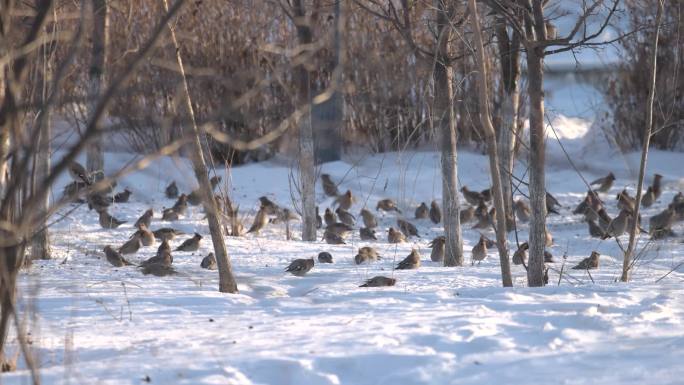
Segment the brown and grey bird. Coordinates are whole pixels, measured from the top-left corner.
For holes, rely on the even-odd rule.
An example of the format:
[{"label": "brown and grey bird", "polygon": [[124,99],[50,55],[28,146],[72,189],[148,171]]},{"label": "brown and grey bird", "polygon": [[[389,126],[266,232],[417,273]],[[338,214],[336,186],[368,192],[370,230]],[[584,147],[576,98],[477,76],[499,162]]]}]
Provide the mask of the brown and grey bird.
[{"label": "brown and grey bird", "polygon": [[336,198],[335,202],[338,206],[338,208],[341,208],[348,211],[356,200],[351,191],[352,190],[348,190],[343,194],[341,195]]},{"label": "brown and grey bird", "polygon": [[252,225],[246,233],[251,233],[253,232],[257,234],[267,225],[268,221],[268,209],[263,206],[257,211],[254,221]]},{"label": "brown and grey bird", "polygon": [[489,212],[488,210],[489,210],[484,201],[480,201],[476,208],[475,207],[474,216],[476,219],[481,220],[487,217]]},{"label": "brown and grey bird", "polygon": [[363,227],[359,229],[360,235],[360,239],[363,240],[369,241],[370,240],[377,240],[377,237],[374,229],[370,229],[365,227]]},{"label": "brown and grey bird", "polygon": [[114,229],[127,222],[125,221],[119,220],[111,215],[105,210],[99,212],[99,223],[102,228],[109,229]]},{"label": "brown and grey bird", "polygon": [[649,219],[649,233],[652,235],[658,232],[663,232],[663,230],[670,230],[676,218],[676,214],[672,206],[667,208]]},{"label": "brown and grey bird", "polygon": [[482,260],[486,259],[487,255],[487,251],[486,238],[481,235],[479,241],[473,246],[471,254],[471,265],[474,265],[475,261],[477,261],[479,265]]},{"label": "brown and grey bird", "polygon": [[440,207],[437,201],[433,200],[431,203],[430,211],[429,212],[429,216],[432,222],[436,224],[440,223],[442,219],[442,212]]},{"label": "brown and grey bird", "polygon": [[284,270],[296,276],[303,276],[307,274],[314,266],[314,261],[313,257],[308,259],[297,259],[291,262],[289,266]]},{"label": "brown and grey bird", "polygon": [[487,188],[489,189],[482,190],[480,193],[482,197],[485,202],[491,202],[492,198],[492,193],[491,188]]},{"label": "brown and grey bird", "polygon": [[171,266],[173,262],[173,257],[170,251],[166,251],[159,252],[154,256],[149,258],[141,263],[139,266],[144,267],[152,265],[158,265]]},{"label": "brown and grey bird", "polygon": [[335,211],[340,221],[341,222],[349,226],[354,226],[354,225],[356,218],[350,213],[346,210],[342,209],[338,207]]},{"label": "brown and grey bird", "polygon": [[367,280],[364,284],[360,285],[360,287],[383,287],[394,286],[396,282],[396,279],[383,276],[376,276],[372,278]]},{"label": "brown and grey bird", "polygon": [[343,238],[339,234],[326,230],[325,230],[323,235],[323,239],[329,244],[337,245],[346,244]]},{"label": "brown and grey bird", "polygon": [[612,218],[607,214],[606,210],[602,207],[598,210],[597,214],[598,216],[598,225],[605,231],[612,220]]},{"label": "brown and grey bird", "polygon": [[329,208],[326,208],[326,210],[324,214],[324,219],[326,226],[333,225],[331,224],[337,223],[337,217],[333,211]]},{"label": "brown and grey bird", "polygon": [[612,237],[619,237],[627,231],[629,220],[632,215],[629,211],[623,209],[609,224],[606,229],[604,236],[601,238],[606,239]]},{"label": "brown and grey bird", "polygon": [[468,207],[459,211],[459,215],[460,223],[467,223],[471,221],[472,221],[475,216],[476,209],[472,206],[468,206]]},{"label": "brown and grey bird", "polygon": [[158,263],[155,263],[144,266],[141,266],[141,272],[145,275],[153,275],[158,277],[162,277],[177,274],[177,271],[170,265],[162,264]]},{"label": "brown and grey bird", "polygon": [[481,193],[476,191],[472,191],[467,188],[467,186],[463,186],[460,191],[461,191],[464,198],[469,204],[474,206],[478,206],[480,203],[485,201],[484,198]]},{"label": "brown and grey bird", "polygon": [[188,196],[185,194],[181,194],[178,198],[177,200],[172,207],[173,210],[180,215],[185,215],[188,205]]},{"label": "brown and grey bird", "polygon": [[114,195],[114,202],[119,203],[127,203],[132,193],[129,189],[125,188],[124,190]]},{"label": "brown and grey bird", "polygon": [[591,255],[583,260],[571,269],[584,270],[593,269],[597,269],[599,266],[599,259],[600,255],[597,251],[592,251]]},{"label": "brown and grey bird", "polygon": [[153,245],[155,241],[155,237],[154,235],[143,222],[138,227],[138,231],[136,231],[136,233],[139,237],[143,246],[149,246]]},{"label": "brown and grey bird", "polygon": [[88,204],[89,211],[94,209],[97,212],[106,211],[113,201],[112,197],[100,192],[92,192],[87,195],[86,199]]},{"label": "brown and grey bird", "polygon": [[267,197],[262,195],[259,199],[261,208],[265,210],[267,215],[274,215],[278,212],[279,208],[279,205],[272,201]]},{"label": "brown and grey bird", "polygon": [[432,248],[430,257],[432,261],[437,262],[443,262],[445,255],[445,242],[446,244],[445,236],[438,236],[430,242],[429,246]]},{"label": "brown and grey bird", "polygon": [[332,180],[330,175],[328,174],[321,174],[321,179],[323,190],[325,194],[326,195],[330,197],[337,197],[339,194],[337,186]]},{"label": "brown and grey bird", "polygon": [[641,202],[641,206],[645,208],[648,208],[652,206],[656,199],[655,194],[652,187],[650,185],[642,197]]},{"label": "brown and grey bird", "polygon": [[555,262],[553,256],[549,251],[546,250],[545,249],[543,254],[544,256],[544,263],[553,263]]},{"label": "brown and grey bird", "polygon": [[520,222],[525,223],[529,222],[531,214],[531,209],[527,203],[521,199],[515,200],[514,207],[515,213],[517,217]]},{"label": "brown and grey bird", "polygon": [[198,250],[199,248],[200,242],[203,237],[199,234],[195,233],[193,237],[184,241],[181,245],[176,248],[175,251],[180,251],[193,252]]},{"label": "brown and grey bird", "polygon": [[622,189],[624,190],[617,194],[616,198],[617,202],[617,206],[619,210],[626,210],[633,213],[636,205],[636,199],[630,196],[626,189]]},{"label": "brown and grey bird", "polygon": [[496,212],[494,207],[492,207],[492,209],[483,216],[479,218],[477,224],[473,225],[472,229],[487,229],[491,227],[494,227],[494,223],[495,215]]},{"label": "brown and grey bird", "polygon": [[661,183],[662,181],[663,176],[659,174],[654,174],[653,182],[651,188],[652,186],[653,193],[654,191],[655,200],[659,199],[662,193]]},{"label": "brown and grey bird", "polygon": [[137,219],[134,225],[134,227],[135,227],[139,228],[141,224],[143,224],[148,228],[150,227],[152,216],[153,218],[153,211],[152,209],[148,209]]},{"label": "brown and grey bird", "polygon": [[429,218],[429,209],[424,201],[416,208],[415,213],[415,219],[425,219]]},{"label": "brown and grey bird", "polygon": [[548,228],[549,227],[545,227],[545,246],[547,247],[551,247],[553,244],[553,238],[552,234]]},{"label": "brown and grey bird", "polygon": [[317,257],[319,263],[333,263],[333,259],[332,255],[328,252],[320,252]]},{"label": "brown and grey bird", "polygon": [[157,251],[156,255],[158,256],[162,256],[166,253],[170,254],[171,252],[171,248],[169,243],[168,240],[164,239],[158,248]]},{"label": "brown and grey bird", "polygon": [[529,248],[529,246],[527,242],[523,242],[518,248],[513,255],[512,260],[513,264],[516,265],[523,265],[525,266],[527,262],[527,251]]},{"label": "brown and grey bird", "polygon": [[168,209],[163,209],[162,213],[162,217],[161,220],[164,221],[175,221],[179,220],[179,214],[172,208],[166,208]]},{"label": "brown and grey bird", "polygon": [[550,214],[560,214],[558,210],[561,206],[557,199],[551,194],[547,191],[546,194],[546,203],[547,215]]},{"label": "brown and grey bird", "polygon": [[406,238],[404,234],[400,231],[395,230],[392,226],[388,230],[388,243],[402,243],[406,241]]},{"label": "brown and grey bird", "polygon": [[137,253],[142,245],[141,239],[139,233],[135,232],[128,241],[123,244],[118,250],[120,254],[124,255],[133,254]]},{"label": "brown and grey bird", "polygon": [[217,268],[217,263],[216,258],[213,252],[210,252],[209,254],[202,259],[200,266],[205,269],[212,270],[216,270]]},{"label": "brown and grey bird", "polygon": [[368,210],[364,208],[360,212],[360,214],[363,220],[365,227],[369,229],[373,229],[377,227],[378,225],[377,220],[373,213]]},{"label": "brown and grey bird", "polygon": [[594,221],[590,219],[587,222],[590,236],[593,237],[597,238],[601,238],[605,235],[603,229]]},{"label": "brown and grey bird", "polygon": [[131,265],[131,263],[126,260],[120,253],[108,245],[104,247],[104,251],[107,261],[116,267],[121,267],[125,265]]},{"label": "brown and grey bird", "polygon": [[400,270],[416,269],[420,267],[421,263],[421,256],[417,249],[414,248],[408,256],[397,265],[395,269]]},{"label": "brown and grey bird", "polygon": [[354,260],[356,264],[361,264],[365,262],[372,262],[377,261],[380,257],[378,253],[374,248],[369,246],[366,246],[358,249],[358,253],[355,255]]},{"label": "brown and grey bird", "polygon": [[178,197],[179,191],[175,181],[173,181],[166,187],[165,192],[166,197],[170,199],[174,199]]},{"label": "brown and grey bird", "polygon": [[417,229],[415,225],[414,225],[408,221],[400,218],[399,219],[398,217],[396,222],[398,227],[407,237],[409,236],[413,236],[420,237],[420,236]]},{"label": "brown and grey bird", "polygon": [[323,220],[319,212],[319,208],[320,207],[316,206],[316,227],[317,229],[321,229],[323,225]]},{"label": "brown and grey bird", "polygon": [[199,188],[190,192],[187,196],[187,201],[189,205],[195,206],[200,205],[202,201],[201,191],[200,188]]},{"label": "brown and grey bird", "polygon": [[380,211],[381,210],[386,212],[395,211],[401,214],[402,212],[397,206],[395,202],[391,199],[387,198],[379,201],[377,203],[376,207],[376,211]]},{"label": "brown and grey bird", "polygon": [[607,176],[599,178],[595,180],[590,183],[590,186],[597,186],[595,189],[596,191],[604,193],[608,191],[609,191],[613,184],[613,183],[616,179],[613,173],[611,171]]},{"label": "brown and grey bird", "polygon": [[184,235],[185,233],[179,230],[178,230],[166,227],[168,228],[161,228],[154,231],[153,232],[154,236],[158,239],[163,241],[167,240],[166,241],[174,239],[177,235]]},{"label": "brown and grey bird", "polygon": [[326,226],[325,231],[328,232],[336,234],[341,236],[345,236],[349,232],[353,231],[353,227],[350,226],[341,222],[339,222]]},{"label": "brown and grey bird", "polygon": [[91,181],[89,177],[89,174],[84,166],[79,163],[75,161],[73,161],[69,164],[68,171],[73,180],[77,182],[83,182],[88,185],[90,185]]}]

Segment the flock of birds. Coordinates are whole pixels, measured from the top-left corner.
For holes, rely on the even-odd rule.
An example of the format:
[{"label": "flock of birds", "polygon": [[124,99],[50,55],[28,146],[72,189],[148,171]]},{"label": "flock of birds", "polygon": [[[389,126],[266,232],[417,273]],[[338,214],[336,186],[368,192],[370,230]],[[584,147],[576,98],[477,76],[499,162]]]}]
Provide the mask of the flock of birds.
[{"label": "flock of birds", "polygon": [[[143,273],[164,276],[178,273],[173,267],[172,249],[168,242],[185,233],[169,226],[150,231],[154,210],[148,209],[134,223],[136,230],[124,244],[117,248],[110,245],[103,247],[107,261],[117,267],[134,265],[125,258],[138,252],[142,246],[153,246],[157,240],[161,242],[155,255],[137,264]],[[611,219],[599,195],[609,192],[616,178],[610,173],[590,183],[592,187],[572,213],[582,215],[591,236],[601,238],[619,237],[628,231],[633,223],[636,201],[625,189],[616,195],[619,214]],[[322,217],[316,207],[317,227],[323,230],[323,240],[332,245],[346,244],[345,238],[354,231],[358,219],[349,211],[357,200],[350,189],[342,194],[329,174],[321,174],[322,189],[326,196],[333,198],[333,208],[327,207]],[[99,214],[99,224],[106,229],[116,228],[125,223],[107,212],[112,202],[127,203],[132,192],[126,189],[112,196],[114,186],[97,190],[92,190],[93,178],[80,163],[73,162],[68,170],[74,181],[65,187],[65,195],[71,199],[86,203]],[[473,191],[464,186],[461,191],[466,204],[460,211],[461,224],[476,221],[472,228],[481,231],[496,228],[496,209],[490,206],[492,199],[491,190]],[[665,209],[649,219],[649,234],[655,239],[675,236],[672,227],[675,222],[684,220],[684,196],[680,191]],[[396,225],[387,228],[387,242],[393,244],[406,242],[411,237],[421,238],[417,227],[405,217],[395,201],[388,198],[377,201],[376,211],[397,214]],[[270,224],[286,222],[289,240],[289,221],[299,219],[295,214],[262,195],[252,226],[245,232],[257,234]],[[162,211],[162,221],[174,221],[185,215],[189,205],[200,205],[200,189],[181,195],[175,181],[166,187],[165,194],[167,198],[176,200],[173,206]],[[377,240],[378,219],[374,213],[364,207],[358,212],[363,225],[357,227],[361,241]],[[216,195],[216,202],[221,214],[231,222],[233,235],[242,235],[242,228],[236,210],[228,198]],[[423,201],[414,211],[415,220],[429,220],[438,225],[443,220],[439,204],[433,200],[429,206]],[[530,220],[531,210],[526,201],[519,199],[513,203],[513,216],[507,219],[507,231],[514,230],[518,222],[525,223]],[[657,174],[641,200],[642,207],[652,207],[662,194],[662,176]],[[471,264],[479,263],[486,258],[488,249],[494,247],[494,242],[481,233],[480,238],[471,251]],[[314,258],[293,260],[284,270],[296,276],[304,276],[315,266]],[[362,246],[353,259],[356,264],[370,263],[382,258],[373,246]],[[430,259],[435,262],[443,262],[445,254],[445,236],[435,237],[429,244],[431,251]],[[420,267],[422,256],[414,247],[408,255],[394,269],[416,269]],[[199,250],[202,235],[196,233],[176,247],[173,251],[194,252]],[[394,286],[396,279],[383,276],[375,276],[364,283],[361,287]],[[600,253],[593,251],[590,256],[581,261],[574,269],[598,269]],[[513,254],[512,263],[526,267],[528,243],[524,241]],[[562,205],[547,191],[547,214],[558,214]],[[217,269],[215,254],[211,253],[201,260],[201,268]],[[322,251],[317,257],[318,263],[333,263],[332,254]],[[220,182],[221,177],[211,177],[212,192]],[[551,232],[546,230],[546,247],[553,245]],[[553,256],[545,251],[545,263],[553,263]],[[79,198],[81,191],[85,191],[85,201]],[[640,225],[642,219],[638,216],[639,230],[645,232]]]}]

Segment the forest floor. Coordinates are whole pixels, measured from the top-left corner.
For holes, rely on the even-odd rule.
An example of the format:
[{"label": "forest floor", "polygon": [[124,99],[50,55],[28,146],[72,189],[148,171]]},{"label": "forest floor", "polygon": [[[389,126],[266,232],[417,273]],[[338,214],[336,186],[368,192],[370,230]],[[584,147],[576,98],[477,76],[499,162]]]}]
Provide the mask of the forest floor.
[{"label": "forest floor", "polygon": [[[638,240],[639,257],[630,283],[619,283],[622,257],[616,241],[591,238],[581,217],[570,213],[588,190],[562,149],[587,181],[614,172],[618,179],[610,192],[602,195],[611,216],[616,215],[615,194],[625,188],[634,196],[638,153],[624,154],[598,150],[601,141],[588,135],[586,122],[560,118],[554,121],[564,149],[549,139],[547,187],[562,204],[561,215],[548,216],[548,226],[554,238],[549,286],[527,289],[524,267],[513,266],[514,288],[501,288],[499,258],[494,248],[483,263],[470,266],[471,249],[481,234],[469,223],[463,225],[466,266],[446,268],[430,260],[428,242],[444,230],[428,220],[412,220],[415,206],[441,198],[438,152],[418,151],[367,156],[349,156],[346,160],[323,165],[321,170],[340,183],[340,190],[352,189],[358,200],[351,210],[356,215],[364,205],[374,211],[378,199],[395,198],[409,220],[417,224],[420,236],[398,245],[385,243],[387,227],[395,225],[397,214],[379,214],[379,241],[361,242],[356,232],[341,246],[300,242],[300,223],[293,224],[294,241],[286,241],[283,225],[270,225],[260,234],[225,238],[241,293],[229,296],[217,292],[218,272],[200,269],[200,260],[213,249],[201,208],[191,206],[188,215],[173,223],[160,221],[160,210],[173,204],[162,192],[172,179],[187,193],[195,186],[187,160],[164,158],[120,180],[117,190],[127,187],[134,192],[129,203],[114,204],[110,213],[129,222],[114,230],[101,230],[95,213],[84,206],[66,206],[54,215],[51,238],[54,260],[36,261],[20,278],[19,301],[27,329],[44,384],[370,384],[526,384],[531,382],[561,384],[681,384],[684,373],[680,360],[684,353],[684,263],[683,222],[675,227],[678,237],[651,243],[645,235]],[[155,212],[152,229],[169,226],[205,235],[198,253],[174,252],[174,265],[180,274],[168,277],[143,276],[137,267],[112,268],[101,252],[106,244],[120,246],[131,236],[136,218],[151,206]],[[247,228],[251,222],[262,194],[284,206],[293,207],[290,178],[293,171],[283,159],[233,168],[220,185],[240,207]],[[648,183],[655,172],[664,174],[665,190],[658,203],[643,212],[645,228],[649,217],[664,209],[678,191],[684,190],[683,153],[653,152],[649,158]],[[488,161],[483,155],[461,150],[458,161],[459,183],[477,190],[489,188]],[[296,278],[283,271],[292,259],[314,257],[323,250],[333,254],[334,264],[316,264],[308,275]],[[370,265],[354,265],[355,250],[367,244],[378,249],[383,259]],[[421,268],[402,272],[392,268],[414,248],[423,255]],[[599,269],[590,272],[568,269],[595,250],[601,254]],[[1,384],[28,384],[29,373],[20,360],[18,371],[0,376]],[[395,287],[359,288],[365,279],[381,274],[398,279]],[[130,154],[107,154],[107,172],[112,172],[131,161]],[[521,224],[517,235],[509,234],[511,248],[527,239],[527,224]],[[157,245],[142,249],[129,259],[137,263],[155,254]],[[316,199],[322,210],[333,203],[319,192]],[[69,180],[66,175],[55,190],[56,197]],[[517,163],[515,175],[524,176],[525,164]],[[173,248],[189,236],[182,236],[171,242]],[[13,336],[10,350],[18,348]]]}]

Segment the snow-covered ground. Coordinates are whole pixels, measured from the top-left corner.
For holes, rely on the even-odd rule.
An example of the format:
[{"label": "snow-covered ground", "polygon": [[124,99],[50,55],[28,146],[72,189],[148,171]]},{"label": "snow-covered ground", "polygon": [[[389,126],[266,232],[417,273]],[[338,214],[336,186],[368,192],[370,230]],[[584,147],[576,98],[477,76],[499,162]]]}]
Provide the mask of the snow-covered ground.
[{"label": "snow-covered ground", "polygon": [[[386,244],[386,229],[395,223],[396,215],[382,215],[378,242],[360,242],[357,231],[343,246],[285,240],[283,225],[270,225],[260,234],[226,239],[241,294],[233,295],[217,293],[217,272],[200,269],[200,259],[212,249],[201,209],[191,207],[189,215],[174,223],[159,221],[161,208],[174,204],[162,194],[166,184],[175,178],[183,192],[195,188],[190,166],[185,160],[162,158],[145,170],[123,177],[117,189],[132,189],[131,203],[113,205],[112,214],[129,222],[114,230],[101,230],[95,214],[82,205],[62,220],[61,216],[74,207],[66,207],[52,218],[59,221],[52,228],[53,261],[38,261],[20,277],[20,307],[34,309],[34,318],[26,320],[44,384],[396,384],[526,384],[530,382],[568,384],[682,384],[684,369],[679,362],[684,350],[684,267],[655,282],[684,260],[682,237],[651,243],[642,236],[637,249],[645,251],[636,264],[631,284],[618,283],[622,260],[616,241],[591,238],[581,218],[570,213],[587,189],[550,133],[547,187],[563,203],[562,216],[549,216],[549,228],[554,238],[551,284],[543,288],[526,288],[525,270],[519,266],[513,266],[515,288],[501,288],[498,256],[493,249],[482,264],[470,267],[470,252],[480,233],[464,224],[466,267],[446,268],[430,261],[428,242],[443,230],[427,220],[415,221],[421,236],[401,245]],[[388,197],[397,200],[410,220],[418,203],[442,197],[437,152],[405,152],[352,158],[322,166],[344,190],[352,189],[358,200],[351,211],[355,214],[366,205],[374,211],[377,200]],[[142,275],[136,267],[112,268],[101,253],[104,244],[121,245],[133,231],[132,222],[150,206],[155,212],[152,229],[169,226],[206,235],[198,253],[174,252],[174,265],[180,275],[161,278]],[[586,179],[592,180],[613,170],[618,179],[605,199],[611,215],[616,215],[615,193],[626,187],[633,195],[638,154],[621,155],[607,151],[585,121],[560,117],[552,121],[569,155]],[[292,206],[288,168],[282,160],[236,167],[227,176],[220,170],[234,203],[239,204],[248,228],[256,209],[258,196],[265,195],[284,206]],[[683,186],[684,154],[653,151],[649,159],[649,176],[658,171],[665,176],[665,192],[658,203],[644,212],[644,219],[663,209]],[[489,187],[487,158],[462,150],[458,160],[460,184],[479,190]],[[283,272],[292,259],[315,257],[321,250],[332,253],[335,264],[317,264],[307,276],[295,277]],[[357,266],[352,262],[358,246],[374,245],[384,258],[374,264]],[[420,249],[423,264],[418,270],[394,271],[393,267],[413,249]],[[568,269],[595,250],[601,253],[600,268],[590,273]],[[364,280],[376,275],[395,277],[398,284],[389,288],[358,288]],[[28,384],[28,373],[20,361],[20,370],[0,376],[2,384]],[[128,154],[107,154],[107,171],[114,171],[131,161]],[[157,245],[146,247],[130,259],[137,262],[154,255]],[[318,202],[322,210],[333,202],[319,192]],[[527,239],[527,226],[521,225],[518,240]],[[525,175],[525,164],[516,165],[517,176]],[[516,236],[509,234],[510,247],[515,247]],[[684,234],[682,222],[674,230]],[[172,241],[174,248],[186,237]]]}]

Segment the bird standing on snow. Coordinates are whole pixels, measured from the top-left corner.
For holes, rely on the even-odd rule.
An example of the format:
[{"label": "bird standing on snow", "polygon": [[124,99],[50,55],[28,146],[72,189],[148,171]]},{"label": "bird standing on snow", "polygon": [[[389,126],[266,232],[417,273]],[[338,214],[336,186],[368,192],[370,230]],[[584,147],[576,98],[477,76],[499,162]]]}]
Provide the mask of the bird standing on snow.
[{"label": "bird standing on snow", "polygon": [[596,191],[604,193],[608,191],[609,191],[613,184],[613,183],[616,179],[613,173],[611,171],[607,176],[599,178],[595,180],[590,183],[590,186],[597,186]]},{"label": "bird standing on snow", "polygon": [[477,244],[472,248],[471,265],[474,265],[474,262],[477,261],[479,266],[479,263],[487,257],[487,251],[486,238],[481,235],[479,240]]},{"label": "bird standing on snow", "polygon": [[130,196],[132,193],[129,189],[125,188],[123,191],[118,193],[114,195],[114,202],[119,203],[127,203],[129,200]]},{"label": "bird standing on snow", "polygon": [[257,212],[254,221],[252,225],[246,233],[250,233],[255,232],[257,235],[265,227],[268,222],[268,216],[267,211],[268,209],[262,206]]},{"label": "bird standing on snow", "polygon": [[360,239],[363,240],[377,240],[377,236],[376,235],[375,230],[364,227],[363,227],[359,229],[360,235]]},{"label": "bird standing on snow", "polygon": [[153,245],[155,241],[155,237],[154,235],[148,228],[145,224],[141,224],[138,226],[138,230],[136,233],[139,237],[143,246],[149,246]]},{"label": "bird standing on snow", "polygon": [[529,222],[531,214],[531,209],[527,203],[521,199],[515,200],[514,207],[515,213],[517,217],[520,222],[525,223]]},{"label": "bird standing on snow", "polygon": [[68,171],[73,180],[77,182],[83,182],[88,185],[92,184],[89,177],[89,174],[84,166],[79,163],[75,161],[73,161],[69,164]]},{"label": "bird standing on snow", "polygon": [[162,221],[175,221],[179,220],[179,213],[177,212],[172,208],[167,208],[162,211]]},{"label": "bird standing on snow", "polygon": [[636,199],[630,196],[625,188],[622,192],[618,193],[616,197],[618,209],[622,210],[626,210],[633,213],[636,205]]},{"label": "bird standing on snow", "polygon": [[417,249],[412,249],[411,253],[403,260],[397,265],[396,269],[401,270],[416,269],[420,267],[421,263],[421,256]]},{"label": "bird standing on snow", "polygon": [[441,209],[436,200],[432,200],[430,209],[429,213],[429,216],[432,222],[436,224],[440,223],[442,219],[442,214]]},{"label": "bird standing on snow", "polygon": [[99,212],[99,223],[103,229],[114,229],[118,227],[122,224],[126,223],[126,221],[122,221],[112,216],[105,210]]},{"label": "bird standing on snow", "polygon": [[599,260],[600,254],[595,251],[592,251],[591,256],[584,259],[578,264],[571,269],[574,269],[580,270],[597,269],[599,266]]},{"label": "bird standing on snow", "polygon": [[333,259],[332,255],[328,252],[320,252],[317,257],[319,263],[333,263]]},{"label": "bird standing on snow", "polygon": [[135,227],[139,228],[141,224],[144,224],[148,229],[150,226],[152,217],[153,217],[153,209],[149,209],[143,213],[136,221],[134,225],[134,227]]},{"label": "bird standing on snow", "polygon": [[526,241],[524,243],[520,245],[513,255],[512,260],[513,264],[516,265],[526,265],[527,259],[527,250],[529,249],[529,245]]},{"label": "bird standing on snow", "polygon": [[198,250],[200,242],[203,237],[199,234],[195,233],[193,237],[184,241],[184,242],[174,250],[179,251],[193,252]]},{"label": "bird standing on snow", "polygon": [[480,203],[485,201],[484,198],[481,193],[476,191],[472,191],[467,188],[467,186],[463,186],[460,191],[461,191],[466,201],[470,204],[474,206],[476,206],[480,205]]},{"label": "bird standing on snow", "polygon": [[417,230],[416,226],[409,222],[405,220],[398,218],[397,220],[397,224],[400,230],[407,236],[415,236],[420,237]]},{"label": "bird standing on snow", "polygon": [[380,258],[377,252],[374,248],[369,246],[366,246],[358,249],[358,253],[355,255],[354,260],[357,265],[366,262],[372,262],[376,261]]},{"label": "bird standing on snow", "polygon": [[669,207],[661,212],[653,216],[649,220],[649,232],[651,235],[655,234],[659,232],[663,233],[667,230],[670,230],[673,223],[676,217],[676,213],[672,207]]},{"label": "bird standing on snow", "polygon": [[468,208],[459,211],[459,219],[461,224],[466,223],[471,221],[475,216],[476,209],[471,206],[466,207]]},{"label": "bird standing on snow", "polygon": [[330,197],[337,197],[339,194],[337,186],[332,180],[330,175],[328,174],[321,174],[321,179],[323,190],[325,194],[326,195]]},{"label": "bird standing on snow", "polygon": [[425,202],[423,202],[416,208],[415,213],[415,219],[425,219],[429,218],[429,210]]},{"label": "bird standing on snow", "polygon": [[346,244],[343,239],[342,236],[334,232],[330,231],[326,229],[324,232],[323,239],[327,242],[325,243],[336,245]]},{"label": "bird standing on snow", "polygon": [[131,265],[131,263],[124,259],[121,254],[112,248],[112,247],[108,245],[104,247],[104,251],[107,261],[111,264],[116,267],[122,267],[125,265]]},{"label": "bird standing on snow", "polygon": [[215,256],[213,252],[210,252],[209,254],[202,259],[200,266],[205,269],[212,270],[216,270],[217,268],[217,262]]},{"label": "bird standing on snow", "polygon": [[445,255],[445,236],[438,236],[430,242],[429,246],[432,248],[430,257],[433,262],[443,262]]},{"label": "bird standing on snow", "polygon": [[275,215],[279,210],[279,205],[278,205],[265,196],[261,196],[259,199],[261,208],[265,210],[268,215]]},{"label": "bird standing on snow", "polygon": [[290,273],[296,276],[303,276],[309,272],[314,266],[314,261],[313,257],[308,259],[297,259],[290,263],[290,264],[285,271]]},{"label": "bird standing on snow", "polygon": [[406,238],[404,234],[400,231],[395,230],[392,226],[388,230],[388,243],[402,243],[406,241]]},{"label": "bird standing on snow", "polygon": [[173,210],[174,211],[180,215],[185,215],[188,205],[188,198],[186,194],[181,194],[178,198],[176,202],[174,204],[172,208]]},{"label": "bird standing on snow", "polygon": [[388,199],[383,199],[377,202],[376,208],[376,212],[377,211],[381,210],[387,212],[391,211],[395,211],[401,214],[401,210],[397,207],[396,203],[391,199],[387,198]]},{"label": "bird standing on snow", "polygon": [[342,209],[338,207],[336,210],[336,213],[340,221],[345,224],[349,226],[353,226],[356,220],[354,216],[346,210]]},{"label": "bird standing on snow", "polygon": [[546,203],[547,215],[550,214],[561,214],[556,209],[561,207],[561,206],[557,199],[551,194],[547,191],[546,194]]},{"label": "bird standing on snow", "polygon": [[590,218],[587,222],[590,236],[593,237],[597,238],[601,238],[604,236],[604,232],[602,228],[592,220]]},{"label": "bird standing on snow", "polygon": [[174,239],[177,235],[184,235],[185,233],[179,230],[178,230],[166,227],[168,228],[161,228],[154,231],[153,232],[154,236],[158,239],[164,241],[170,240]]},{"label": "bird standing on snow", "polygon": [[646,192],[642,197],[641,203],[642,207],[647,208],[651,206],[652,206],[656,199],[655,194],[652,187],[650,186],[649,185]]},{"label": "bird standing on snow", "polygon": [[326,208],[326,210],[324,214],[324,221],[327,227],[337,222],[337,218],[335,214],[330,208]]},{"label": "bird standing on snow", "polygon": [[316,227],[317,229],[321,229],[323,224],[323,220],[321,216],[320,215],[318,206],[316,206]]},{"label": "bird standing on snow", "polygon": [[377,227],[377,220],[373,213],[368,210],[364,208],[360,212],[360,214],[363,220],[365,227],[369,229],[373,229]]},{"label": "bird standing on snow", "polygon": [[654,194],[655,200],[659,199],[662,193],[661,184],[661,183],[663,176],[659,174],[655,174],[653,180],[652,189]]},{"label": "bird standing on snow", "polygon": [[166,197],[170,199],[174,199],[178,197],[179,191],[175,181],[173,181],[166,187],[165,192]]},{"label": "bird standing on snow", "polygon": [[139,234],[136,231],[129,240],[120,247],[118,251],[123,255],[131,254],[135,254],[141,248],[142,244]]},{"label": "bird standing on snow", "polygon": [[364,284],[360,285],[360,287],[381,287],[394,286],[396,282],[396,279],[382,276],[376,276],[372,278],[367,280]]},{"label": "bird standing on snow", "polygon": [[604,236],[601,238],[606,239],[612,237],[616,238],[620,236],[626,232],[631,214],[629,211],[623,209],[608,225],[605,232]]},{"label": "bird standing on snow", "polygon": [[347,190],[344,194],[337,197],[335,201],[335,202],[338,206],[338,208],[341,208],[348,211],[356,200],[354,196],[352,194],[351,190]]}]

